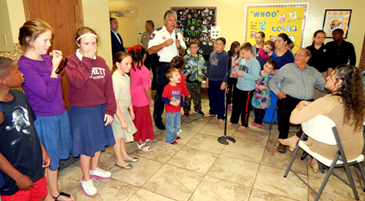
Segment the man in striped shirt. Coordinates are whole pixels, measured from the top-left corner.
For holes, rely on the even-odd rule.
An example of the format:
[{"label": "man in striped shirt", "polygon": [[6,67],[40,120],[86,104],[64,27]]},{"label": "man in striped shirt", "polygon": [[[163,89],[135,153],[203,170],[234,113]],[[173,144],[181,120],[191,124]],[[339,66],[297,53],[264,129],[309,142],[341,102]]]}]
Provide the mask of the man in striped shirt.
[{"label": "man in striped shirt", "polygon": [[[287,64],[280,69],[272,78],[269,83],[270,89],[277,95],[278,99],[277,103],[278,109],[278,121],[279,139],[284,139],[288,137],[288,135],[290,124],[289,120],[292,111],[300,101],[305,100],[313,101],[313,93],[314,87],[324,92],[325,80],[319,72],[319,71],[312,67],[307,64],[307,63],[311,56],[310,50],[302,48],[298,50],[294,58],[294,63]],[[277,150],[281,153],[286,153],[286,147],[279,143]]]}]

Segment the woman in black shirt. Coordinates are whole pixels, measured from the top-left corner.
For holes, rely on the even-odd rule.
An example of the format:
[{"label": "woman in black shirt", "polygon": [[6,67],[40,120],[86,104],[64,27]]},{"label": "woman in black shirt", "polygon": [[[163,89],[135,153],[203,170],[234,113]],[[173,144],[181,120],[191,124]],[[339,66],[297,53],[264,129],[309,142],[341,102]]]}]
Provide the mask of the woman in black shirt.
[{"label": "woman in black shirt", "polygon": [[[321,30],[317,30],[314,34],[313,39],[313,41],[312,45],[306,47],[311,53],[311,57],[309,61],[308,60],[308,65],[313,67],[317,69],[322,75],[325,79],[328,75],[330,75],[333,68],[333,65],[330,63],[334,60],[331,59],[331,53],[327,51],[327,49],[324,43],[325,36],[325,32]],[[326,93],[322,92],[317,89],[314,90],[313,99],[315,100],[326,95]]]}]

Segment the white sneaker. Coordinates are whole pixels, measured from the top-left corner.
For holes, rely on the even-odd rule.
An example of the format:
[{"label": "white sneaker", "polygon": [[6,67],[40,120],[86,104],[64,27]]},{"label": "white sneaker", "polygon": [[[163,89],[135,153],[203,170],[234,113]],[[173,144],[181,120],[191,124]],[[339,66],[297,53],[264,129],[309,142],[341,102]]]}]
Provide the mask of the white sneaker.
[{"label": "white sneaker", "polygon": [[97,195],[98,194],[97,190],[94,185],[93,183],[93,179],[87,180],[88,181],[83,181],[83,177],[81,180],[81,186],[86,196],[93,197]]},{"label": "white sneaker", "polygon": [[177,133],[178,136],[182,131],[181,128]]},{"label": "white sneaker", "polygon": [[95,170],[91,170],[89,171],[90,173],[90,177],[97,177],[101,179],[107,179],[112,177],[112,176],[111,172],[103,170],[97,167]]}]

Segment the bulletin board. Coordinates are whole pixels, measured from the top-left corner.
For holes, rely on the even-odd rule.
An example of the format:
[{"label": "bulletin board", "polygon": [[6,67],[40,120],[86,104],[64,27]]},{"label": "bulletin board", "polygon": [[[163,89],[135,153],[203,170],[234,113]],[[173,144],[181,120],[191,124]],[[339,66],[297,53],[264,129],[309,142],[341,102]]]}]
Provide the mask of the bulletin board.
[{"label": "bulletin board", "polygon": [[185,42],[188,44],[192,38],[198,39],[200,42],[200,53],[204,55],[209,55],[213,50],[214,43],[215,39],[211,34],[212,27],[216,26],[217,18],[217,7],[171,7],[171,10],[175,11],[177,15],[177,28],[183,32]]},{"label": "bulletin board", "polygon": [[307,16],[308,11],[309,3],[294,3],[292,4],[266,4],[246,5],[246,12],[245,31],[244,40],[252,44],[256,44],[255,39],[255,35],[260,31],[264,32],[266,36],[264,40],[275,40],[278,34],[282,33],[286,33],[289,37],[294,43],[293,53],[303,46],[304,42],[304,34]]}]

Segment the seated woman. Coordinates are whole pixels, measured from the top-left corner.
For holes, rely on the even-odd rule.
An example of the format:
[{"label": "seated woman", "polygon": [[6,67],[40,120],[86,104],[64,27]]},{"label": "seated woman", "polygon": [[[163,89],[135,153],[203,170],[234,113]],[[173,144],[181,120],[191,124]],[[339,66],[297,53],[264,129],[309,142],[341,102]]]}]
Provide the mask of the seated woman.
[{"label": "seated woman", "polygon": [[[360,70],[352,65],[342,64],[337,67],[332,71],[331,75],[326,78],[326,88],[332,91],[332,96],[320,98],[314,102],[302,101],[296,106],[291,115],[290,122],[294,124],[300,124],[321,114],[331,119],[336,125],[337,130],[347,158],[347,160],[352,160],[359,156],[363,150],[364,142],[362,131],[362,126],[365,101],[365,96],[363,90],[362,78]],[[327,145],[309,138],[306,143],[311,150],[327,158],[332,158],[333,159],[337,151],[337,145]],[[289,147],[290,152],[294,150],[300,138],[300,136],[295,135],[291,137],[283,140],[279,139],[281,143]],[[309,164],[315,173],[318,171],[319,167],[316,159],[314,158]]]}]

